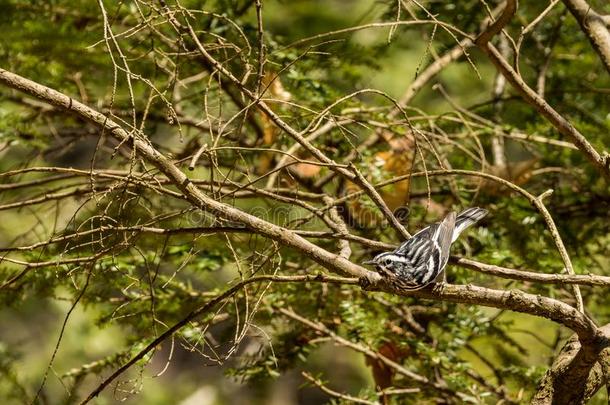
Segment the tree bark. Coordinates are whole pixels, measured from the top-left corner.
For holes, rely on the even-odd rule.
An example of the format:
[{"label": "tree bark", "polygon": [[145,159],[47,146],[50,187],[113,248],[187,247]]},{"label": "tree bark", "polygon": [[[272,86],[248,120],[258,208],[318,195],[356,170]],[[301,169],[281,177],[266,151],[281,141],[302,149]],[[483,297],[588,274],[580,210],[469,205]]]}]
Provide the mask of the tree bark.
[{"label": "tree bark", "polygon": [[566,343],[553,363],[539,384],[537,391],[532,399],[531,404],[536,405],[570,405],[586,403],[607,381],[607,368],[602,366],[608,362],[609,353],[607,349],[610,332],[610,323],[599,329],[602,335],[587,344],[582,344],[576,335],[572,336]]}]

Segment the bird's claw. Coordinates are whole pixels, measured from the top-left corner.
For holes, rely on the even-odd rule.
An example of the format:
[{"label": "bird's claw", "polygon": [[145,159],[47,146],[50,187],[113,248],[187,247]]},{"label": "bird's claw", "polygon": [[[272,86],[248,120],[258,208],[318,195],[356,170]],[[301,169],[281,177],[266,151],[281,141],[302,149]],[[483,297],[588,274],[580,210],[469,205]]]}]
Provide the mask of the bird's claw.
[{"label": "bird's claw", "polygon": [[444,281],[440,281],[433,284],[432,285],[432,292],[436,294],[440,294],[444,288],[446,284],[446,282]]},{"label": "bird's claw", "polygon": [[360,287],[364,290],[368,290],[366,289],[372,285],[371,281],[365,276],[359,278],[359,283]]}]

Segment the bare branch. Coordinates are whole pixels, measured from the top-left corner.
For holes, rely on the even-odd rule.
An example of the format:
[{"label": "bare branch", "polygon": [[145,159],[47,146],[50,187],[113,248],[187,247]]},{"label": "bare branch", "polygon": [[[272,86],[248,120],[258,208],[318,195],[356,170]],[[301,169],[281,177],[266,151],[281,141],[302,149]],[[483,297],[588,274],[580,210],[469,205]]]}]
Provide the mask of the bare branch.
[{"label": "bare branch", "polygon": [[517,270],[483,263],[472,260],[466,258],[452,257],[452,262],[463,267],[468,268],[486,274],[509,279],[542,283],[547,284],[574,284],[596,286],[610,286],[610,277],[592,274],[584,275],[558,274],[550,274],[521,270]]},{"label": "bare branch", "polygon": [[602,63],[610,75],[610,33],[605,16],[599,14],[588,4],[586,0],[563,0],[563,2],[580,25],[581,29],[588,39],[595,50],[598,54]]},{"label": "bare branch", "polygon": [[339,256],[322,249],[292,232],[251,215],[233,207],[217,201],[204,194],[189,180],[187,176],[168,159],[155,149],[146,141],[136,136],[135,138],[116,123],[104,115],[61,93],[0,68],[0,82],[52,104],[66,109],[84,119],[102,127],[106,131],[123,143],[131,139],[138,153],[168,177],[184,194],[187,199],[195,206],[215,213],[232,221],[242,223],[256,232],[305,252],[314,260],[342,274],[348,274],[359,277],[366,277],[374,281],[379,279],[379,275],[354,264]]},{"label": "bare branch", "polygon": [[456,392],[445,385],[431,380],[426,377],[412,371],[370,348],[362,344],[356,343],[344,338],[330,330],[322,323],[313,321],[304,317],[297,313],[291,308],[277,308],[279,312],[286,316],[303,324],[314,330],[329,336],[336,342],[343,346],[350,348],[367,356],[380,361],[400,374],[418,384],[435,388],[444,393],[458,398],[463,397],[462,393]]},{"label": "bare branch", "polygon": [[602,174],[606,181],[610,183],[610,160],[607,155],[601,155],[589,142],[571,123],[555,110],[539,95],[531,88],[527,84],[515,69],[503,58],[501,54],[495,46],[489,42],[494,35],[501,31],[504,26],[510,21],[516,10],[516,0],[507,0],[505,9],[496,22],[478,36],[475,42],[487,55],[495,66],[501,72],[527,103],[533,107],[542,115],[563,135],[570,139],[587,158],[598,170]]},{"label": "bare branch", "polygon": [[304,371],[300,373],[304,378],[319,388],[320,390],[333,397],[354,403],[368,405],[380,405],[380,403],[376,401],[375,402],[366,400],[356,397],[338,392],[331,389],[326,386],[323,382],[318,379],[313,377],[312,375]]},{"label": "bare branch", "polygon": [[83,405],[89,402],[102,392],[106,387],[143,357],[154,349],[161,343],[172,336],[192,320],[198,318],[211,310],[218,304],[229,298],[237,293],[248,284],[262,282],[317,282],[343,284],[356,284],[358,280],[347,278],[340,278],[321,275],[309,276],[287,276],[267,275],[265,276],[258,276],[243,280],[211,299],[192,311],[179,321],[171,326],[107,378],[92,391],[80,404]]}]

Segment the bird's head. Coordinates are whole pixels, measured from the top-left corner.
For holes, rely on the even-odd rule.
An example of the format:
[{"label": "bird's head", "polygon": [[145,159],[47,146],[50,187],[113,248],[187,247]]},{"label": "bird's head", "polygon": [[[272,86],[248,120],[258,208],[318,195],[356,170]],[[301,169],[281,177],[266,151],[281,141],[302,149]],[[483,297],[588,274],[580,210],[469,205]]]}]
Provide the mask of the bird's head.
[{"label": "bird's head", "polygon": [[363,264],[368,265],[374,265],[376,269],[381,275],[386,276],[396,276],[404,272],[411,265],[405,257],[398,255],[392,252],[386,252],[380,254],[376,256],[371,260],[363,262]]}]

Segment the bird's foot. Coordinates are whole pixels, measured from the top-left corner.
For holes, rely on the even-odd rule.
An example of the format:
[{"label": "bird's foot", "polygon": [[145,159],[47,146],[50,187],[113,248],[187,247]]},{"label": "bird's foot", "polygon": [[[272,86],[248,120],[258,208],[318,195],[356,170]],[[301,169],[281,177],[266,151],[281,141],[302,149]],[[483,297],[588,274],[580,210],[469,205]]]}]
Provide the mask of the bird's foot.
[{"label": "bird's foot", "polygon": [[371,282],[368,277],[364,276],[359,278],[359,284],[362,289],[365,290],[370,287],[372,283]]},{"label": "bird's foot", "polygon": [[447,283],[444,281],[440,281],[433,284],[432,285],[432,292],[436,294],[440,294],[443,290],[445,287]]}]

